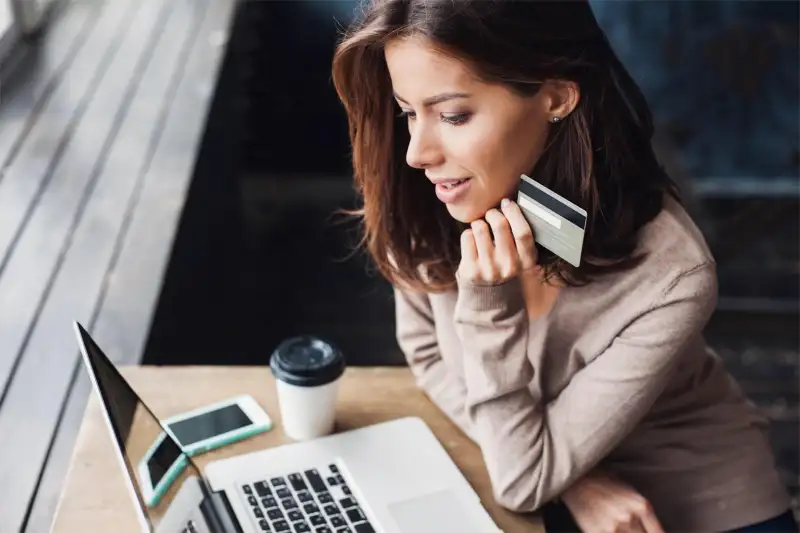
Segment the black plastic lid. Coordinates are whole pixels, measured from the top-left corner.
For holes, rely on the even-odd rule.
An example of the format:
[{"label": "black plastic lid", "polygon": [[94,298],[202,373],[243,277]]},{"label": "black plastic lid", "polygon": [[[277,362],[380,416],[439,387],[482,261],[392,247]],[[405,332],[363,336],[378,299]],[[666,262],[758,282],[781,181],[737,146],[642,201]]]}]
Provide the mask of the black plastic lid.
[{"label": "black plastic lid", "polygon": [[278,379],[289,384],[304,387],[320,386],[337,380],[343,373],[345,369],[345,363],[343,355],[333,344],[316,337],[307,335],[287,339],[280,343],[271,356],[270,365],[273,375]]}]

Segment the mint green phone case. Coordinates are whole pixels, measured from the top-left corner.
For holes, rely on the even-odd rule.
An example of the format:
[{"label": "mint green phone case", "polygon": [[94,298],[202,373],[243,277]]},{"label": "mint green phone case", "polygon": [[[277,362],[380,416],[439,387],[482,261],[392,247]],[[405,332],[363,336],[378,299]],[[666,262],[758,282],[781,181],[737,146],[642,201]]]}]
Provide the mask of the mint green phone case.
[{"label": "mint green phone case", "polygon": [[[272,419],[250,395],[244,394],[230,398],[184,413],[172,416],[163,421],[163,425],[171,432],[170,425],[177,421],[183,420],[191,416],[197,416],[205,412],[212,411],[233,403],[237,400],[243,400],[257,407],[266,419],[264,423],[258,423],[254,421],[250,425],[190,445],[182,446],[183,451],[190,456],[198,455],[270,430],[274,427]],[[174,439],[179,442],[178,438]]]},{"label": "mint green phone case", "polygon": [[186,467],[188,463],[187,455],[181,454],[178,459],[174,462],[155,487],[154,487],[152,496],[149,501],[145,501],[148,507],[153,507],[157,505],[160,500],[172,484],[180,475]]},{"label": "mint green phone case", "polygon": [[[259,406],[265,417],[266,421],[262,423],[255,423],[233,431],[190,445],[181,447],[183,453],[170,467],[156,486],[152,490],[152,495],[145,503],[150,507],[156,506],[171,485],[187,466],[189,457],[204,453],[273,429],[273,421],[265,411]],[[175,441],[179,442],[169,429],[171,423],[184,419],[193,413],[200,414],[205,411],[209,411],[231,403],[240,397],[236,396],[192,411],[172,416],[162,421],[162,427],[168,431]],[[147,468],[146,463],[166,435],[163,431],[153,443],[137,466],[141,472]],[[254,401],[251,396],[247,399]]]},{"label": "mint green phone case", "polygon": [[228,434],[203,441],[202,444],[189,446],[183,448],[184,452],[191,457],[199,454],[208,452],[221,447],[250,437],[270,430],[274,425],[271,423],[264,425],[252,425],[240,430],[236,430]]}]

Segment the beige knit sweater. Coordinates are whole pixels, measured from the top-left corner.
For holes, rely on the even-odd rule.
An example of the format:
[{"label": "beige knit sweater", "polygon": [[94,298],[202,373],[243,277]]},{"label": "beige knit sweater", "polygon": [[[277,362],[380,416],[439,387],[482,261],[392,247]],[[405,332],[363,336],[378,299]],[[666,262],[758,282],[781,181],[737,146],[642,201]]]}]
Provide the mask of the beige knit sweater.
[{"label": "beige knit sweater", "polygon": [[421,388],[482,450],[497,500],[514,511],[532,511],[554,498],[598,464],[630,483],[652,503],[660,521],[670,531],[721,531],[767,519],[787,509],[790,500],[779,479],[767,439],[765,421],[727,373],[718,357],[706,346],[702,332],[717,302],[716,264],[700,232],[680,205],[668,199],[661,214],[641,231],[640,246],[649,256],[634,270],[608,276],[584,287],[562,289],[552,309],[544,317],[529,319],[518,280],[483,286],[460,283],[457,292],[430,294],[395,290],[397,339]]}]

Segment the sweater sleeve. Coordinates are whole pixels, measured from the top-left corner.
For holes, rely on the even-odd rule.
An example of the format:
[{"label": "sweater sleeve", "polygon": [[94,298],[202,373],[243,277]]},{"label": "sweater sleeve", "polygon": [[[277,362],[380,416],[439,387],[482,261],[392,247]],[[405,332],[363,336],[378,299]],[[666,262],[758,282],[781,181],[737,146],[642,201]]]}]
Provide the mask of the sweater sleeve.
[{"label": "sweater sleeve", "polygon": [[474,440],[465,411],[466,390],[462,379],[449,369],[440,354],[429,297],[424,293],[394,288],[396,319],[396,336],[398,344],[406,359],[418,385],[433,403],[442,411],[468,436]]},{"label": "sweater sleeve", "polygon": [[701,333],[716,304],[717,285],[713,265],[705,264],[683,273],[667,286],[658,301],[650,302],[646,310],[624,328],[607,348],[575,376],[557,398],[546,404],[542,400],[537,374],[531,363],[530,350],[543,350],[545,332],[536,331],[544,326],[540,320],[529,320],[518,283],[510,282],[493,286],[466,286],[461,288],[456,307],[456,327],[464,347],[464,377],[467,393],[466,408],[476,441],[481,448],[496,499],[500,505],[518,512],[533,511],[559,495],[575,481],[586,474],[614,449],[647,413],[663,390],[687,343]]}]

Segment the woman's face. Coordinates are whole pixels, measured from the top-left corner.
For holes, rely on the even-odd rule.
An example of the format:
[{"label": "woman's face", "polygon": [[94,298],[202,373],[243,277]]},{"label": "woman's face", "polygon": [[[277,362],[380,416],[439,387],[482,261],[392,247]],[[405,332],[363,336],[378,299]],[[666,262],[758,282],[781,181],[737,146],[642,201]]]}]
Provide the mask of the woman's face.
[{"label": "woman's face", "polygon": [[497,206],[504,197],[513,199],[521,174],[531,172],[543,149],[552,118],[566,116],[563,92],[545,85],[535,96],[520,96],[504,86],[480,81],[466,63],[438,52],[422,37],[394,40],[386,46],[385,56],[396,100],[408,120],[410,139],[406,159],[411,167],[422,169],[432,184],[430,193],[438,196],[455,219],[467,223],[483,217],[488,210]]}]

